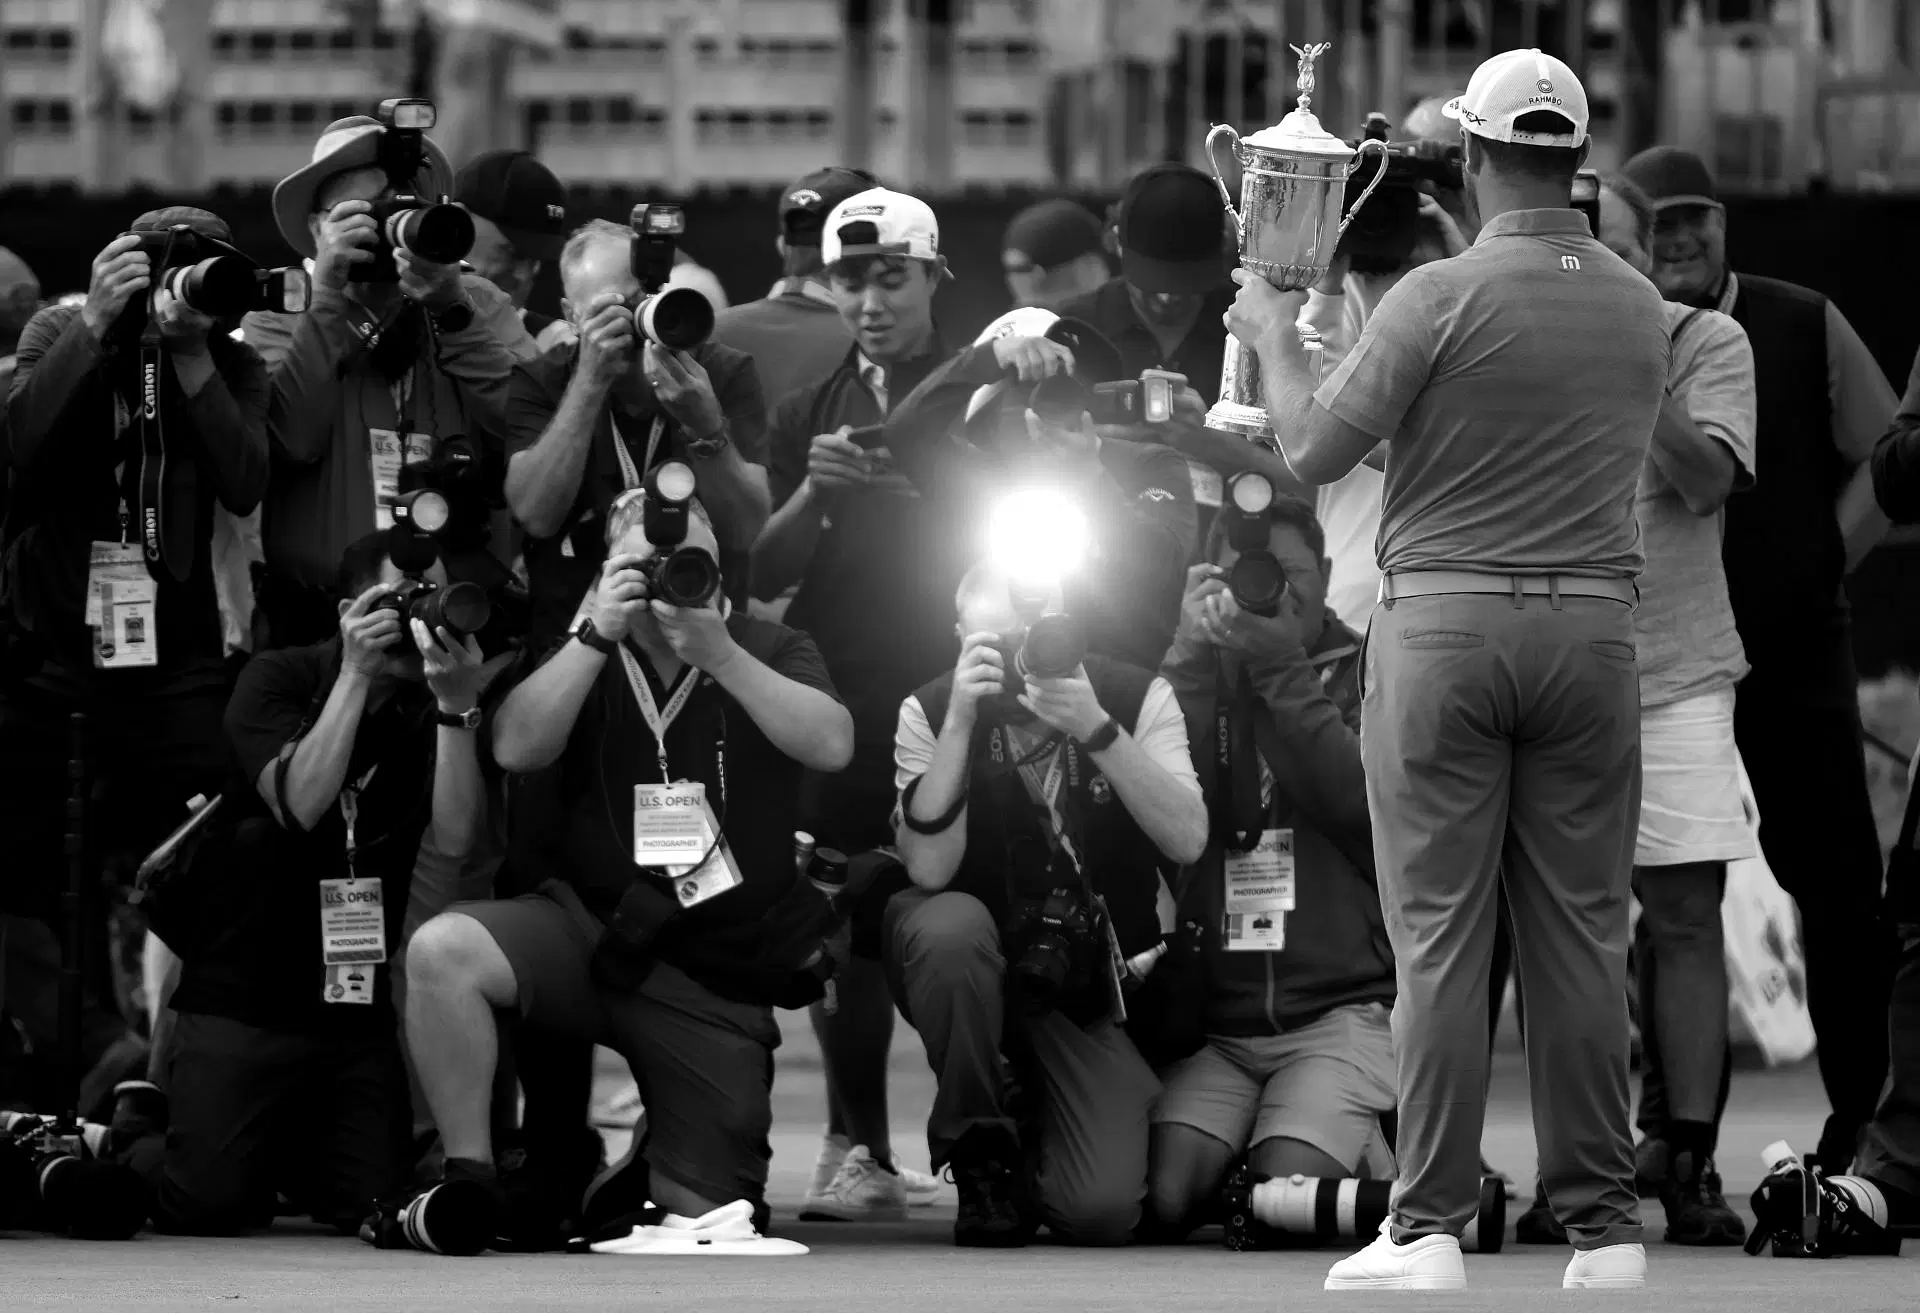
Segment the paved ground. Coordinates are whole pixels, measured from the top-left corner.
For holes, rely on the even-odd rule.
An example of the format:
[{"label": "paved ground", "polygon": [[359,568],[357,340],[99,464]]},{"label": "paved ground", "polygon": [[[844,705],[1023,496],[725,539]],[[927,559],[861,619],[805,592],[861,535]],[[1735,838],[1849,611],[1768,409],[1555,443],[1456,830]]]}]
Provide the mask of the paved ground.
[{"label": "paved ground", "polygon": [[[772,1193],[779,1230],[814,1246],[810,1257],[782,1262],[490,1256],[466,1261],[370,1250],[354,1241],[290,1230],[246,1241],[192,1241],[150,1237],[108,1246],[25,1236],[0,1237],[0,1309],[198,1309],[228,1305],[306,1310],[600,1308],[669,1307],[680,1313],[774,1307],[784,1310],[1110,1310],[1403,1307],[1397,1298],[1327,1295],[1320,1287],[1331,1253],[1234,1255],[1207,1238],[1182,1248],[1088,1252],[1041,1245],[1022,1252],[987,1254],[950,1247],[951,1202],[908,1224],[874,1227],[802,1225],[791,1220],[817,1148],[822,1117],[816,1052],[793,1030],[777,1091]],[[1651,1246],[1653,1290],[1643,1296],[1605,1296],[1617,1308],[1684,1308],[1689,1313],[1815,1308],[1920,1310],[1920,1245],[1900,1259],[1795,1261]],[[1824,1107],[1809,1065],[1786,1071],[1740,1073],[1727,1121],[1722,1157],[1729,1193],[1742,1207],[1760,1173],[1758,1150],[1776,1137],[1810,1148]],[[1535,1311],[1596,1299],[1558,1289],[1567,1251],[1509,1248],[1499,1256],[1468,1256],[1469,1292],[1422,1298],[1423,1308]],[[1485,1148],[1493,1161],[1530,1189],[1533,1145],[1519,1055],[1508,1052],[1499,1064]],[[932,1084],[905,1031],[895,1055],[894,1099],[899,1151],[925,1166],[923,1123]],[[1650,1233],[1659,1236],[1658,1204],[1649,1210]]]}]

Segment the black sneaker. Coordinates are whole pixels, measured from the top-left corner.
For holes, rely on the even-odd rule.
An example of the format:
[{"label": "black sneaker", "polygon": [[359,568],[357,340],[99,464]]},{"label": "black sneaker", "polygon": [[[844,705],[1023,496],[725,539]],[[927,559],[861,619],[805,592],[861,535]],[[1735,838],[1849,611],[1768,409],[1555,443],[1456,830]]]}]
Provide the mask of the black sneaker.
[{"label": "black sneaker", "polygon": [[1553,1214],[1543,1183],[1537,1180],[1533,1204],[1515,1220],[1515,1239],[1517,1243],[1533,1245],[1555,1245],[1568,1243],[1567,1232]]},{"label": "black sneaker", "polygon": [[1721,1191],[1721,1180],[1710,1157],[1687,1150],[1672,1156],[1668,1177],[1659,1194],[1667,1219],[1666,1242],[1691,1246],[1738,1246],[1746,1239],[1746,1225],[1728,1205]]},{"label": "black sneaker", "polygon": [[1648,1136],[1640,1141],[1635,1150],[1635,1188],[1639,1199],[1657,1198],[1668,1178],[1672,1153],[1671,1147],[1664,1139]]},{"label": "black sneaker", "polygon": [[1025,1247],[1033,1231],[1023,1212],[1017,1164],[1020,1160],[1016,1144],[1002,1132],[970,1131],[955,1147],[948,1168],[958,1192],[958,1211],[955,1227],[955,1245],[962,1247],[1012,1248]]}]

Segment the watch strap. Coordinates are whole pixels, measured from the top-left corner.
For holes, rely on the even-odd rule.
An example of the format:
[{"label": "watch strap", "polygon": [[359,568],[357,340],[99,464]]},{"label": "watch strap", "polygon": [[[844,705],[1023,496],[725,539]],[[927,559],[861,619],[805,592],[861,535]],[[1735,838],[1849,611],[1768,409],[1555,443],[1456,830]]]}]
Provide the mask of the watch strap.
[{"label": "watch strap", "polygon": [[572,629],[572,636],[580,642],[603,655],[613,655],[619,647],[618,641],[601,635],[596,629],[590,616],[583,616]]},{"label": "watch strap", "polygon": [[1084,740],[1082,745],[1089,754],[1096,754],[1110,748],[1116,741],[1120,733],[1120,726],[1110,715],[1103,724]]},{"label": "watch strap", "polygon": [[478,729],[483,714],[477,706],[463,713],[451,713],[436,709],[434,722],[441,727],[466,730]]}]

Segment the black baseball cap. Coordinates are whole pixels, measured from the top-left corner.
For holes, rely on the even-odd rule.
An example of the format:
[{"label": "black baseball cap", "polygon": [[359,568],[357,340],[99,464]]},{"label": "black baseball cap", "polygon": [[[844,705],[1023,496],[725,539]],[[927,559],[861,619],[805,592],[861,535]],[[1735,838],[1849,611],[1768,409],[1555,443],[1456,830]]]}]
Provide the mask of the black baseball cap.
[{"label": "black baseball cap", "polygon": [[198,237],[237,254],[242,254],[234,244],[230,229],[226,222],[207,210],[192,206],[175,205],[143,213],[132,222],[127,231],[134,233],[163,233],[184,225]]},{"label": "black baseball cap", "polygon": [[1017,252],[1038,268],[1044,270],[1056,268],[1087,254],[1102,251],[1103,236],[1101,220],[1083,206],[1063,197],[1040,202],[1022,210],[1010,221],[1003,237],[1002,252]]},{"label": "black baseball cap", "polygon": [[525,150],[497,150],[481,153],[463,166],[455,177],[454,200],[475,215],[496,224],[518,253],[545,261],[558,260],[567,238],[566,190],[556,175]]},{"label": "black baseball cap", "polygon": [[828,166],[810,173],[792,183],[782,194],[779,207],[782,236],[789,247],[820,247],[825,218],[841,201],[880,186],[878,179],[868,171],[841,166]]},{"label": "black baseball cap", "polygon": [[1195,168],[1175,162],[1152,165],[1131,179],[1121,199],[1119,209],[1119,237],[1122,272],[1129,283],[1145,292],[1201,295],[1227,282],[1226,227],[1223,202],[1215,181]]}]

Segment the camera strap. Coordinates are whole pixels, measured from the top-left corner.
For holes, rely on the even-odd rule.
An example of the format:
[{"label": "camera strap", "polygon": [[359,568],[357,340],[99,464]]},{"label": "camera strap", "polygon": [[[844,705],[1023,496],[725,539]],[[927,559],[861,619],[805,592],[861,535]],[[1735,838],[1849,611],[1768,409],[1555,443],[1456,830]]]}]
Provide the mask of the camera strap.
[{"label": "camera strap", "polygon": [[342,784],[338,799],[345,835],[345,849],[349,880],[358,879],[355,864],[358,849],[356,835],[360,795],[368,785],[380,767],[377,761],[357,781]]},{"label": "camera strap", "polygon": [[[164,352],[152,327],[142,339],[139,356],[139,393],[137,411],[141,456],[141,472],[139,490],[139,522],[143,554],[150,569],[157,569],[165,560],[164,498],[166,455],[160,400]],[[183,581],[191,563],[186,562],[173,570],[176,580]]]},{"label": "camera strap", "polygon": [[1212,793],[1213,830],[1230,852],[1251,852],[1259,845],[1270,809],[1273,782],[1259,754],[1253,721],[1255,705],[1250,671],[1242,664],[1230,689],[1224,661],[1218,665],[1214,739],[1216,786]]},{"label": "camera strap", "polygon": [[[684,666],[663,707],[656,700],[638,660],[624,641],[618,649],[624,671],[643,718],[655,740],[658,765],[663,783],[673,783],[665,741],[668,730],[686,706],[702,674],[691,665]],[[726,806],[724,764],[721,773],[722,807]]]},{"label": "camera strap", "polygon": [[643,464],[636,467],[629,449],[616,419],[609,412],[609,419],[616,457],[619,463],[624,487],[629,490],[641,487],[647,470],[652,469],[665,429],[665,418],[656,414],[650,426]]},{"label": "camera strap", "polygon": [[[1013,755],[1013,736],[1010,728],[996,723],[990,730],[989,755],[991,761],[1016,778],[1032,802],[1047,814],[1046,834],[1055,852],[1065,852],[1077,870],[1082,868],[1078,847],[1073,840],[1068,819],[1059,801],[1070,772],[1077,775],[1079,764],[1072,744],[1058,731],[1051,732],[1036,748],[1019,757]],[[1043,776],[1036,771],[1037,763],[1051,755]]]}]

